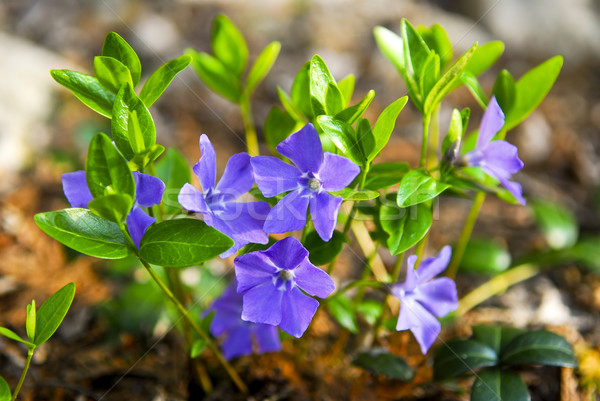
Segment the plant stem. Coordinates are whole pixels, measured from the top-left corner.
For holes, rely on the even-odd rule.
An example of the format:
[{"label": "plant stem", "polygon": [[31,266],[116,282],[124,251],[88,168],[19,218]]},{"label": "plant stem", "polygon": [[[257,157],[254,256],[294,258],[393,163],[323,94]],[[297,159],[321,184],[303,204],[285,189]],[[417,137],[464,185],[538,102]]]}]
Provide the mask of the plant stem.
[{"label": "plant stem", "polygon": [[424,168],[427,160],[427,154],[429,138],[429,131],[431,120],[431,114],[423,115],[423,135],[421,153],[420,162],[419,164],[420,168]]},{"label": "plant stem", "polygon": [[11,401],[15,401],[20,391],[25,379],[34,353],[34,349],[30,348],[28,348],[28,353],[27,357],[26,362],[19,380],[12,396]]},{"label": "plant stem", "polygon": [[455,313],[458,318],[481,303],[490,298],[503,292],[511,286],[528,279],[538,274],[540,270],[539,265],[529,264],[522,264],[506,271],[492,278],[463,297],[459,302],[459,306]]},{"label": "plant stem", "polygon": [[248,152],[251,156],[255,156],[259,155],[259,149],[257,135],[254,125],[251,108],[250,100],[248,95],[245,93],[243,93],[239,104],[245,133],[246,143]]},{"label": "plant stem", "polygon": [[456,274],[472,232],[480,210],[486,196],[485,192],[481,191],[476,194],[473,204],[465,222],[464,226],[458,241],[454,249],[452,257],[447,272],[447,276],[450,278],[454,278]]},{"label": "plant stem", "polygon": [[432,113],[430,118],[429,141],[429,153],[425,167],[429,170],[436,166],[438,162],[437,154],[437,150],[439,146],[439,113],[440,105],[438,104],[434,109]]}]

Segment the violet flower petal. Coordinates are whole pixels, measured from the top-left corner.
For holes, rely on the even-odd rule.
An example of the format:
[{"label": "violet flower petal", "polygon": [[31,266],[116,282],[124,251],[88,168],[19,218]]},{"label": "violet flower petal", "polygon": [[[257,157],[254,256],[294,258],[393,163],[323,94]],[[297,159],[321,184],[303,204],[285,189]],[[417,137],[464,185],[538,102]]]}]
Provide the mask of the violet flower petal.
[{"label": "violet flower petal", "polygon": [[202,134],[199,139],[199,143],[201,154],[199,161],[193,166],[193,171],[198,178],[203,191],[205,193],[210,189],[215,188],[216,176],[216,154],[213,146],[206,134]]},{"label": "violet flower petal", "polygon": [[476,144],[476,148],[480,148],[491,141],[496,133],[501,129],[504,124],[505,120],[504,114],[496,100],[495,95],[490,101],[484,114],[480,126]]},{"label": "violet flower petal", "polygon": [[268,257],[275,266],[282,269],[294,269],[308,258],[309,253],[302,245],[299,240],[293,237],[287,237],[278,241],[266,250],[261,252],[264,256]]},{"label": "violet flower petal", "polygon": [[133,175],[135,181],[136,191],[135,200],[138,205],[145,207],[150,207],[161,202],[163,193],[166,185],[159,178],[146,174],[140,173],[134,170]]},{"label": "violet flower petal", "polygon": [[206,203],[204,195],[196,188],[187,182],[180,190],[178,196],[178,201],[183,208],[189,211],[200,213],[209,213],[210,211]]},{"label": "violet flower petal", "polygon": [[252,252],[247,254],[241,255],[235,258],[234,262],[238,293],[243,293],[257,286],[260,286],[265,283],[268,283],[272,285],[272,280],[277,271],[277,267],[264,255],[264,252]]},{"label": "violet flower petal", "polygon": [[302,172],[295,167],[275,157],[269,156],[256,156],[251,158],[251,163],[254,173],[254,178],[259,189],[265,197],[269,198],[285,192],[299,188],[299,182]]},{"label": "violet flower petal", "polygon": [[319,305],[318,301],[305,295],[296,286],[289,291],[284,292],[281,308],[281,321],[278,325],[282,330],[299,339],[306,330],[312,319]]},{"label": "violet flower petal", "polygon": [[295,164],[297,168],[303,172],[311,172],[316,173],[320,168],[323,161],[323,152],[321,142],[318,134],[314,126],[310,122],[302,128],[277,145],[276,150],[282,155],[290,159]]},{"label": "violet flower petal", "polygon": [[323,241],[329,241],[332,237],[337,221],[338,212],[344,198],[338,196],[334,196],[324,191],[314,194],[310,199],[310,211],[315,229]]},{"label": "violet flower petal", "polygon": [[425,355],[435,340],[441,329],[441,325],[437,319],[426,309],[412,297],[405,297],[401,299],[401,306],[398,320],[396,330],[400,331],[410,329],[415,337],[421,348],[422,353]]},{"label": "violet flower petal", "polygon": [[310,295],[319,297],[320,298],[325,298],[331,294],[335,288],[335,284],[331,278],[326,272],[315,266],[306,257],[294,271],[295,281],[298,287]]},{"label": "violet flower petal", "polygon": [[222,176],[215,188],[219,192],[227,195],[227,199],[235,200],[236,199],[243,194],[247,193],[252,187],[254,183],[254,178],[251,164],[250,163],[250,157],[248,153],[239,153],[231,156],[226,166]]},{"label": "violet flower petal", "polygon": [[306,223],[306,214],[308,207],[309,199],[303,188],[295,191],[290,192],[275,205],[267,217],[263,228],[266,233],[281,233],[298,230],[304,227]]},{"label": "violet flower petal", "polygon": [[423,283],[433,278],[439,274],[446,269],[450,261],[452,251],[450,246],[446,245],[440,251],[436,257],[427,258],[420,263],[417,269],[417,272],[419,283]]},{"label": "violet flower petal", "polygon": [[498,178],[503,186],[511,193],[520,204],[524,205],[527,203],[526,202],[522,195],[522,187],[519,183],[507,180],[502,177],[498,177]]},{"label": "violet flower petal", "polygon": [[251,330],[251,326],[247,324],[243,324],[228,333],[227,337],[222,344],[223,356],[228,360],[238,356],[247,355],[252,353]]},{"label": "violet flower petal", "polygon": [[325,191],[339,191],[349,185],[360,172],[360,167],[349,159],[329,152],[324,152],[324,160],[318,173],[322,186]]},{"label": "violet flower petal", "polygon": [[268,235],[263,230],[264,221],[270,210],[268,203],[263,201],[256,201],[254,202],[232,202],[226,203],[222,209],[214,213],[211,220],[213,227],[232,238],[235,243],[229,250],[220,255],[223,258],[231,255],[248,243],[257,243],[264,244],[268,243]]},{"label": "violet flower petal", "polygon": [[[274,325],[279,325],[282,320],[282,297],[285,291],[281,291],[274,286],[271,280],[252,288],[243,294],[243,310],[241,316],[242,320],[258,323],[262,323]],[[238,291],[239,293],[239,284]]]},{"label": "violet flower petal", "polygon": [[504,140],[498,140],[490,143],[481,148],[480,150],[482,154],[483,163],[482,167],[491,167],[497,171],[503,171],[507,174],[506,178],[522,169],[525,164],[518,158],[518,150],[516,146]]},{"label": "violet flower petal", "polygon": [[257,343],[259,352],[263,353],[270,352],[275,352],[280,351],[282,347],[279,335],[277,326],[270,325],[264,324],[253,324],[251,327],[252,330]]},{"label": "violet flower petal", "polygon": [[225,332],[230,331],[241,324],[245,324],[247,323],[241,323],[241,317],[243,297],[236,292],[237,283],[235,281],[227,287],[220,297],[216,299],[208,309],[206,314],[215,311],[214,316],[209,327],[210,331],[215,337],[219,336]]},{"label": "violet flower petal", "polygon": [[86,172],[82,170],[71,172],[62,174],[61,179],[63,187],[63,191],[70,205],[75,208],[87,208],[87,205],[93,198],[88,186],[86,178]]},{"label": "violet flower petal", "polygon": [[442,317],[457,309],[458,303],[456,285],[453,280],[447,277],[440,277],[432,280],[421,285],[418,291],[414,294],[415,300],[425,307],[429,312],[438,317]]},{"label": "violet flower petal", "polygon": [[127,228],[132,240],[139,249],[141,240],[146,230],[155,220],[155,218],[151,217],[143,211],[140,207],[134,206],[126,218]]}]

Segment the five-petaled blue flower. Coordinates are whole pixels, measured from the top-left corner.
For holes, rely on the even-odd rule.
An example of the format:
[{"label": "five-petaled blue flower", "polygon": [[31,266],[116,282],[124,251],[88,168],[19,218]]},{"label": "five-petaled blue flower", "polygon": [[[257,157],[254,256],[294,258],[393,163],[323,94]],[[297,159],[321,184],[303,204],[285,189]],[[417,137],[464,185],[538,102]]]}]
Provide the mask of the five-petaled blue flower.
[{"label": "five-petaled blue flower", "polygon": [[250,190],[255,182],[248,153],[239,153],[234,155],[229,159],[222,177],[216,186],[216,154],[214,148],[206,135],[202,134],[199,141],[201,153],[199,161],[193,166],[193,170],[200,182],[202,193],[192,185],[186,183],[181,189],[178,196],[179,203],[187,210],[202,214],[206,224],[213,227],[234,240],[234,245],[219,256],[223,258],[228,257],[248,243],[254,243],[267,244],[268,236],[263,230],[264,221],[270,209],[268,203],[263,201],[245,202],[235,202],[236,199]]},{"label": "five-petaled blue flower", "polygon": [[[165,185],[159,178],[134,171],[133,174],[136,190],[134,203],[129,213],[126,218],[127,229],[134,243],[138,247],[143,236],[146,230],[156,219],[145,213],[140,207],[149,207],[160,204]],[[87,208],[88,204],[93,198],[87,183],[85,171],[81,170],[73,172],[62,174],[63,191],[68,201],[72,207]]]},{"label": "five-petaled blue flower", "polygon": [[302,336],[312,319],[319,305],[318,301],[306,295],[302,291],[310,295],[325,298],[335,289],[334,283],[327,273],[313,265],[308,258],[308,252],[295,237],[286,237],[273,245],[265,251],[257,251],[236,257],[234,262],[236,279],[238,283],[237,292],[243,295],[243,309],[241,318],[246,321],[280,326],[282,330],[298,338]]},{"label": "five-petaled blue flower", "polygon": [[414,266],[417,258],[415,254],[408,258],[408,262],[406,280],[400,284],[394,284],[391,288],[391,293],[401,301],[401,305],[396,330],[400,331],[410,329],[420,346],[423,354],[426,354],[441,330],[441,323],[435,318],[444,316],[458,307],[457,292],[455,282],[448,277],[433,278],[447,268],[451,255],[451,250],[449,246],[445,246],[435,258],[426,258],[415,271]]},{"label": "five-petaled blue flower", "polygon": [[254,156],[251,161],[257,186],[265,197],[272,197],[287,191],[292,191],[284,196],[270,212],[265,221],[264,230],[268,233],[281,233],[302,229],[306,223],[307,211],[310,203],[310,211],[315,229],[324,242],[331,239],[337,220],[337,215],[343,198],[329,194],[328,191],[338,191],[350,184],[360,171],[360,167],[347,158],[327,152],[323,153],[322,146],[317,132],[312,124],[308,124],[275,147],[279,153],[293,161],[295,167],[275,157],[267,156]]},{"label": "five-petaled blue flower", "polygon": [[505,116],[494,96],[490,102],[483,116],[480,126],[475,149],[462,156],[467,165],[480,167],[488,174],[498,179],[501,183],[515,198],[519,203],[524,204],[526,203],[522,195],[522,188],[520,184],[509,180],[510,176],[522,169],[524,164],[518,157],[518,151],[517,147],[503,140],[492,141],[493,137],[504,126]]},{"label": "five-petaled blue flower", "polygon": [[253,349],[257,349],[257,353],[276,352],[281,350],[281,344],[276,326],[265,324],[248,322],[241,319],[243,299],[242,295],[238,294],[236,290],[237,283],[234,281],[224,292],[205,312],[216,311],[210,325],[210,332],[216,337],[223,335],[225,338],[222,344],[223,354],[227,360],[239,356],[251,354]]}]

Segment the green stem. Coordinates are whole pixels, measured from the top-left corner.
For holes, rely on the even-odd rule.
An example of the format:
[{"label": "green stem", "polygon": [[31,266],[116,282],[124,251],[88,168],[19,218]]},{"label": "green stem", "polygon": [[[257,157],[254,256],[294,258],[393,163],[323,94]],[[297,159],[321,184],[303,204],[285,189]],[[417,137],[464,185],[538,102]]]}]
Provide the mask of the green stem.
[{"label": "green stem", "polygon": [[532,264],[523,264],[510,269],[492,278],[463,297],[459,302],[459,306],[455,313],[457,317],[463,316],[467,312],[486,300],[503,292],[511,286],[528,279],[538,274],[540,270],[540,266]]},{"label": "green stem", "polygon": [[455,278],[459,266],[472,233],[473,229],[486,195],[484,191],[480,191],[476,195],[472,206],[458,241],[454,249],[452,257],[447,272],[447,276],[451,278]]},{"label": "green stem", "polygon": [[15,401],[20,391],[25,379],[34,353],[34,349],[32,348],[28,348],[28,353],[25,365],[22,372],[21,376],[19,380],[12,396],[11,401]]},{"label": "green stem", "polygon": [[241,98],[240,105],[240,110],[242,118],[245,134],[247,149],[250,156],[255,156],[259,155],[259,149],[257,135],[254,125],[251,108],[250,100],[248,95],[244,93]]},{"label": "green stem", "polygon": [[438,164],[437,151],[439,144],[439,111],[440,105],[438,104],[433,111],[430,119],[429,140],[429,153],[428,158],[426,163],[426,167],[428,170],[432,168]]},{"label": "green stem", "polygon": [[419,164],[420,168],[424,168],[427,160],[427,154],[429,138],[429,131],[431,120],[431,114],[423,115],[423,135],[421,153],[420,162]]}]

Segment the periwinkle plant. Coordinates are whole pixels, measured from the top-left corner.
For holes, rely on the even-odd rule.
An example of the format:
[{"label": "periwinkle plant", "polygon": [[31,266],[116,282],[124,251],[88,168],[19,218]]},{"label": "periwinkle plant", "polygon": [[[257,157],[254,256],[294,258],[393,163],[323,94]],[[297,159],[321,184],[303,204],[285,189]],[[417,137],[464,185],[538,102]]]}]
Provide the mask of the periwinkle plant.
[{"label": "periwinkle plant", "polygon": [[[411,330],[425,355],[441,331],[440,319],[461,306],[453,279],[486,193],[494,193],[512,203],[526,203],[516,173],[523,167],[515,146],[505,141],[505,134],[530,114],[553,86],[563,61],[559,56],[547,61],[515,81],[502,71],[489,97],[476,77],[491,67],[504,51],[501,42],[475,45],[453,62],[452,45],[441,26],[415,28],[406,20],[401,21],[401,37],[382,27],[375,28],[376,43],[404,78],[409,93],[388,105],[373,123],[362,116],[376,94],[372,91],[353,105],[354,75],[336,81],[322,58],[316,55],[299,70],[289,94],[277,89],[283,108],[273,106],[264,127],[265,142],[278,152],[272,156],[259,156],[249,98],[276,60],[280,44],[270,43],[248,71],[248,48],[242,35],[228,18],[219,15],[212,29],[212,54],[190,50],[152,73],[140,91],[136,92],[142,69],[135,51],[115,32],[107,36],[100,56],[94,60],[94,76],[66,70],[54,70],[51,75],[92,109],[110,119],[113,142],[101,132],[91,140],[85,170],[63,175],[64,191],[73,208],[38,214],[35,219],[40,228],[55,239],[83,254],[117,260],[133,253],[187,322],[183,327],[193,356],[199,356],[206,345],[216,356],[240,391],[247,392],[246,386],[228,361],[236,356],[281,350],[279,328],[294,337],[304,336],[320,304],[325,302],[342,327],[357,332],[356,315],[364,316],[376,338],[386,332],[387,301],[373,306],[364,293],[382,291],[388,301],[391,295],[401,301],[395,330]],[[160,159],[165,147],[156,143],[156,130],[149,109],[175,76],[192,62],[196,71],[211,90],[240,106],[248,141],[248,153],[233,154],[218,181],[215,150],[206,134],[200,135],[201,158],[192,168],[203,190],[173,177],[189,177],[189,172],[171,157]],[[188,294],[182,293],[178,267],[203,266],[213,258],[237,255],[233,261],[235,280],[201,317],[188,314]],[[436,257],[426,258],[434,202],[449,193],[475,198],[473,209],[453,247],[445,246]],[[399,115],[409,98],[422,114],[423,136],[420,163],[414,169],[403,163],[373,163],[389,142]],[[439,149],[438,114],[446,95],[464,84],[484,110],[474,149],[459,152],[470,120],[470,109],[454,110],[446,138]],[[352,231],[360,239],[362,249],[369,249],[360,279],[336,286],[336,260]],[[397,258],[391,270],[370,270],[378,249],[387,249]],[[164,187],[178,190],[179,209],[165,204]],[[364,236],[366,215],[373,220],[374,233]],[[404,254],[412,249],[403,278],[399,278]],[[162,281],[154,266],[167,268],[168,283]],[[209,333],[223,340],[221,352]],[[363,353],[360,366],[370,365]],[[314,263],[328,264],[325,271]],[[447,277],[437,277],[448,267]]]}]

